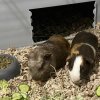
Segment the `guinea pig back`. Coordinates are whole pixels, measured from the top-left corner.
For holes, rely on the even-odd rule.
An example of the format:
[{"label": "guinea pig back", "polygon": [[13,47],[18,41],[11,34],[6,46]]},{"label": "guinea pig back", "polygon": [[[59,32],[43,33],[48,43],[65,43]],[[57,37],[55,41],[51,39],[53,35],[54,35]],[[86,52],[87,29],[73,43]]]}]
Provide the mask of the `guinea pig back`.
[{"label": "guinea pig back", "polygon": [[96,50],[98,46],[98,38],[92,33],[83,31],[81,32],[80,32],[77,34],[76,35],[72,42],[71,47],[71,48],[75,45],[73,44],[85,43],[89,44],[95,48]]}]

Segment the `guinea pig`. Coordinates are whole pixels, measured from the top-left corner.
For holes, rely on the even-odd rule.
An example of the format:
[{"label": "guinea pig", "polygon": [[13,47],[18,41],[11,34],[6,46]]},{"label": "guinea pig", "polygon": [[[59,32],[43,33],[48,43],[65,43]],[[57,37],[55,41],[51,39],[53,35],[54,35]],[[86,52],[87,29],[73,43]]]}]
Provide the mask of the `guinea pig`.
[{"label": "guinea pig", "polygon": [[30,75],[33,77],[31,78],[37,81],[41,81],[44,82],[48,80],[51,76],[55,74],[55,71],[60,69],[61,68],[65,66],[66,62],[66,56],[68,56],[70,49],[70,45],[69,43],[63,36],[59,35],[54,35],[52,36],[45,42],[37,45],[30,51],[28,59],[28,63]]},{"label": "guinea pig", "polygon": [[69,75],[72,81],[72,82],[77,84],[82,82],[82,79],[87,79],[88,76],[89,78],[89,74],[95,65],[96,51],[97,51],[98,43],[98,38],[93,34],[89,32],[81,31],[83,32],[80,32],[77,34],[76,35],[72,41],[71,45],[71,49],[70,54],[67,59],[69,72]]}]

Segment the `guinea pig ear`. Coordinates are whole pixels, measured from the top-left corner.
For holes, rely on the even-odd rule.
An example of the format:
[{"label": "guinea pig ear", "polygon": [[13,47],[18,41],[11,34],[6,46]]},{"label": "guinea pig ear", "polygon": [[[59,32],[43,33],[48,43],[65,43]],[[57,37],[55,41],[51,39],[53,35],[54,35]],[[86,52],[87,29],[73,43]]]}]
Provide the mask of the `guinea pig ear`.
[{"label": "guinea pig ear", "polygon": [[44,55],[44,59],[46,59],[46,60],[50,58],[52,54],[51,53],[47,53]]},{"label": "guinea pig ear", "polygon": [[94,62],[94,60],[88,57],[85,57],[85,59],[88,63],[93,64]]}]

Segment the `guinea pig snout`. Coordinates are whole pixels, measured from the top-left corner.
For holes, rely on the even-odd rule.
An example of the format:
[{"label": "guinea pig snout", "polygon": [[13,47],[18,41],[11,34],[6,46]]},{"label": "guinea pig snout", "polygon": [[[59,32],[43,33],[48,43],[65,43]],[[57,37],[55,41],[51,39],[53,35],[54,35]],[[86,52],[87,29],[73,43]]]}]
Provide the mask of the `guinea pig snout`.
[{"label": "guinea pig snout", "polygon": [[[78,57],[74,58],[73,62],[72,60],[73,64],[71,65],[73,65],[71,69],[72,70],[69,70],[70,79],[71,79],[73,83],[79,83],[81,79],[81,73],[80,73],[82,62],[82,57],[80,56],[76,56]],[[70,66],[70,65],[69,64],[69,66]]]},{"label": "guinea pig snout", "polygon": [[71,71],[69,73],[71,81],[74,83],[78,83],[80,80],[80,73],[75,73]]}]

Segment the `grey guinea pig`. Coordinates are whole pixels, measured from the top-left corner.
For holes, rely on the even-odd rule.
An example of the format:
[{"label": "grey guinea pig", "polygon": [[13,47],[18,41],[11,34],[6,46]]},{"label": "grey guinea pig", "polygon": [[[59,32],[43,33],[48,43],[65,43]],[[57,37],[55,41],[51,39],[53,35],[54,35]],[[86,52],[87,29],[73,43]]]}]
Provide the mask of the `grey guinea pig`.
[{"label": "grey guinea pig", "polygon": [[70,57],[69,55],[67,59],[69,72],[70,77],[74,84],[75,83],[77,84],[83,81],[81,80],[84,79],[88,77],[89,75],[89,74],[93,68],[94,65],[95,67],[95,61],[96,53],[98,45],[98,38],[93,34],[89,32],[81,31],[83,32],[80,32],[77,34],[76,35],[72,41],[71,48]]},{"label": "grey guinea pig", "polygon": [[70,45],[69,43],[63,36],[59,35],[54,35],[50,37],[47,41],[36,46],[30,51],[28,59],[28,63],[30,75],[33,77],[31,78],[37,81],[43,81],[43,82],[48,80],[51,76],[55,74],[55,70],[57,70],[65,66],[66,62],[66,57],[68,56],[70,49]]}]

